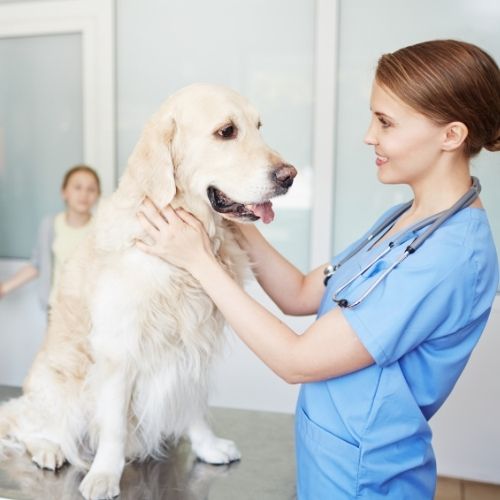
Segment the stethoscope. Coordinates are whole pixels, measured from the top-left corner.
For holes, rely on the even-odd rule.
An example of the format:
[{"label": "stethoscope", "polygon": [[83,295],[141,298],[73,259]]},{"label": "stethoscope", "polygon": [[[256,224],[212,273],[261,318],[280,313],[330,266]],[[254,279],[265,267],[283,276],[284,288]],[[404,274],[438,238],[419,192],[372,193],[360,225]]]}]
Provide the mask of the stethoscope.
[{"label": "stethoscope", "polygon": [[[467,207],[478,197],[481,190],[480,182],[476,177],[472,177],[472,186],[453,206],[448,209],[426,218],[409,227],[402,235],[391,241],[386,248],[367,264],[364,268],[343,284],[333,293],[332,300],[342,308],[353,308],[360,304],[385,278],[395,268],[410,255],[414,253],[441,225],[462,209]],[[418,231],[426,226],[430,226],[422,234],[418,236],[408,245],[404,251],[376,280],[358,299],[350,302],[345,298],[339,298],[339,294],[357,279],[365,273],[396,246],[405,241],[410,233]],[[342,259],[334,265],[328,265],[324,270],[324,281],[325,287],[334,273],[346,262],[361,251],[367,244],[374,240],[372,247],[388,232],[398,218],[414,203],[412,199],[400,207],[396,212],[392,214],[375,227],[372,232]]]}]

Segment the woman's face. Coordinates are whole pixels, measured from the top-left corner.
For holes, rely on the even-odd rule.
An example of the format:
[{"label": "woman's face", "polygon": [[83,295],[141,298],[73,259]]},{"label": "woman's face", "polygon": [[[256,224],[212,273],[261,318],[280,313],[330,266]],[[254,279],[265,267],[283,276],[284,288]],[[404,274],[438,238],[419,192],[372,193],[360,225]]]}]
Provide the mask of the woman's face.
[{"label": "woman's face", "polygon": [[374,82],[372,89],[371,104],[372,119],[364,141],[369,145],[373,145],[375,149],[379,180],[384,183],[397,184],[402,183],[412,185],[420,181],[431,173],[434,165],[436,165],[442,152],[441,146],[446,136],[445,127],[437,125],[426,117],[409,106],[393,94]]},{"label": "woman's face", "polygon": [[84,171],[77,171],[71,175],[62,193],[63,198],[69,209],[79,213],[89,213],[99,197],[99,189],[96,181],[93,175]]}]

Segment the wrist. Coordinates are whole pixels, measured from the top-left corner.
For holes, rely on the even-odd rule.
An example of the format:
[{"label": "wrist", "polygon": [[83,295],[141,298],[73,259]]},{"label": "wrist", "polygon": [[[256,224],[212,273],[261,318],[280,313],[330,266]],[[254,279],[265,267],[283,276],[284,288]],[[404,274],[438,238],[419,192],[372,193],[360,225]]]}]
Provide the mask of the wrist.
[{"label": "wrist", "polygon": [[248,223],[239,223],[238,226],[239,234],[237,238],[240,245],[243,249],[248,251],[251,247],[253,239],[254,241],[257,233],[259,234],[258,230],[254,224]]},{"label": "wrist", "polygon": [[196,279],[200,282],[202,282],[204,277],[214,266],[218,266],[218,262],[213,254],[207,254],[202,255],[191,267],[190,272],[193,276]]}]

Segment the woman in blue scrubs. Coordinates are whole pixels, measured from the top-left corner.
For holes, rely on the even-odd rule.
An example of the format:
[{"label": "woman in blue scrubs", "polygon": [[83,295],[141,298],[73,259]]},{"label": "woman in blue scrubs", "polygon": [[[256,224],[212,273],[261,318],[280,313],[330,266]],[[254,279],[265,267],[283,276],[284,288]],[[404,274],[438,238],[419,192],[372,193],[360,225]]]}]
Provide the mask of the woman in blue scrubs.
[{"label": "woman in blue scrubs", "polygon": [[[221,267],[212,254],[203,228],[191,214],[167,207],[159,211],[147,201],[139,218],[155,243],[149,247],[140,241],[137,246],[193,273],[240,337],[278,376],[291,383],[302,383],[296,414],[297,489],[299,499],[432,499],[435,491],[436,469],[428,421],[451,392],[484,328],[498,285],[498,261],[487,217],[479,198],[449,217],[419,248],[388,274],[356,305],[352,305],[377,281],[414,239],[429,227],[405,231],[419,221],[449,208],[471,189],[470,159],[483,148],[500,151],[500,72],[494,60],[476,46],[451,40],[420,43],[380,57],[371,95],[372,118],[365,140],[375,150],[378,179],[385,184],[407,184],[413,191],[414,201],[402,214],[399,206],[391,209],[373,224],[399,214],[376,238],[360,248],[358,240],[329,264],[341,264],[323,287],[323,265],[305,276],[268,244],[253,225],[241,225],[241,242],[255,263],[256,276],[263,288],[285,313],[296,315],[319,314],[315,323],[299,336],[246,294]],[[362,276],[356,275],[384,250],[388,249]]]}]

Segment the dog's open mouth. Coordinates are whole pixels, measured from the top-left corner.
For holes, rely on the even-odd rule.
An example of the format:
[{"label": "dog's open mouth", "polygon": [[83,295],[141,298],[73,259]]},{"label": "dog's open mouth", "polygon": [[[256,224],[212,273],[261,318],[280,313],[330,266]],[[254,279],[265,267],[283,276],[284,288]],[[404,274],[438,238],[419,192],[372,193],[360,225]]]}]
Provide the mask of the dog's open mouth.
[{"label": "dog's open mouth", "polygon": [[266,224],[271,222],[274,218],[274,213],[271,201],[267,201],[259,203],[251,203],[245,204],[236,202],[231,199],[224,193],[218,189],[212,186],[207,189],[207,194],[210,202],[214,210],[222,214],[237,218],[252,221],[260,219]]}]

